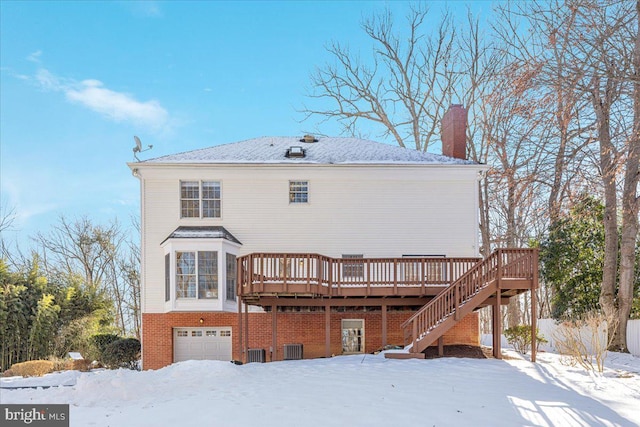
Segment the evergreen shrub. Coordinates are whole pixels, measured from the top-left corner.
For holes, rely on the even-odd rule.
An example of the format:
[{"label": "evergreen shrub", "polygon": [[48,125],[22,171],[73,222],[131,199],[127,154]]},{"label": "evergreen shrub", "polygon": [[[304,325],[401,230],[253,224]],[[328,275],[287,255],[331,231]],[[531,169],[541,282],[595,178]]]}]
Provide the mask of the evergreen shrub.
[{"label": "evergreen shrub", "polygon": [[[530,350],[531,344],[531,325],[518,325],[513,327],[509,328],[504,331],[504,334],[507,340],[514,348],[518,353],[525,354]],[[537,330],[536,333],[536,340],[537,342],[536,351],[540,344],[548,342]]]},{"label": "evergreen shrub", "polygon": [[103,363],[111,369],[124,368],[135,370],[138,370],[138,361],[140,357],[141,346],[140,341],[134,338],[124,338],[113,342],[106,347],[103,353]]}]

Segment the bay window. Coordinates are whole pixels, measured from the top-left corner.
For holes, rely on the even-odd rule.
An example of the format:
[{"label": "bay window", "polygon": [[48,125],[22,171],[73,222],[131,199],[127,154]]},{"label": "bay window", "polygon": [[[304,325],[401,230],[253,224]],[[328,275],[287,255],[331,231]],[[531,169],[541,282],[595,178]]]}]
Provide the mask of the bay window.
[{"label": "bay window", "polygon": [[217,252],[213,251],[195,251],[193,252],[176,252],[176,298],[184,298],[213,299],[218,297],[218,269]]}]

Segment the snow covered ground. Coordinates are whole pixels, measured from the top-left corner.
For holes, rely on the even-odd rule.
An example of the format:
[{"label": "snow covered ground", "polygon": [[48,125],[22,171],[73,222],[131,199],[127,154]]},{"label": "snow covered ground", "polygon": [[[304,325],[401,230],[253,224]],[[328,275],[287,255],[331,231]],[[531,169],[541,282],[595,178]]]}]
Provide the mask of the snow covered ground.
[{"label": "snow covered ground", "polygon": [[406,425],[445,426],[640,426],[640,358],[625,354],[610,353],[607,359],[607,369],[603,376],[594,377],[579,369],[561,365],[559,355],[541,352],[535,365],[511,351],[504,351],[512,360],[470,359],[392,360],[380,355],[342,356],[324,359],[240,365],[213,361],[188,361],[155,371],[100,370],[88,373],[62,372],[36,379],[2,378],[2,387],[31,386],[54,386],[47,388],[0,390],[0,403],[69,403],[71,427],[96,426],[161,426],[389,426]]}]

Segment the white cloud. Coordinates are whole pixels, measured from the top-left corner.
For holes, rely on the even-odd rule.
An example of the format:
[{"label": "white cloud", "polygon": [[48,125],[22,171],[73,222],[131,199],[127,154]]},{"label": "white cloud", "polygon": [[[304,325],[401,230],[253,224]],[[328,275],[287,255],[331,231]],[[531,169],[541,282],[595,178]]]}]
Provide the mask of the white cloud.
[{"label": "white cloud", "polygon": [[67,99],[80,104],[94,111],[115,121],[126,121],[141,125],[154,130],[158,130],[167,125],[169,117],[168,112],[162,107],[158,101],[154,100],[143,102],[137,100],[131,95],[114,91],[104,87],[101,81],[93,80],[84,80],[80,84],[73,88],[65,88],[65,94]]},{"label": "white cloud", "polygon": [[81,105],[111,120],[118,122],[128,122],[134,125],[143,127],[153,132],[166,130],[171,126],[169,112],[156,100],[140,101],[130,94],[107,89],[101,81],[93,79],[89,79],[78,82],[74,80],[60,78],[44,68],[40,68],[35,75],[35,80],[43,90],[50,91],[63,92],[68,100]]},{"label": "white cloud", "polygon": [[35,77],[36,80],[44,90],[53,91],[57,91],[64,90],[64,84],[60,80],[60,79],[45,69],[39,69],[36,74]]}]

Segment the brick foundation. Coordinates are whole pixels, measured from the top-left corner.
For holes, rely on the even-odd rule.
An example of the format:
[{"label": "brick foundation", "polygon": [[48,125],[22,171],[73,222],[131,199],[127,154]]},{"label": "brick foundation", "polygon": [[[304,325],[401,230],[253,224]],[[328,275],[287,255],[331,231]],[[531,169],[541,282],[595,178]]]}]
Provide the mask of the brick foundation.
[{"label": "brick foundation", "polygon": [[[226,312],[174,312],[170,313],[147,313],[142,315],[142,356],[144,369],[157,369],[173,363],[173,328],[177,327],[230,326],[232,330],[233,344],[232,357],[238,360],[242,359],[238,335],[238,314]],[[277,312],[277,344],[275,354],[270,356],[269,351],[272,346],[272,313],[249,313],[249,348],[264,348],[267,352],[267,360],[282,360],[283,344],[303,343],[304,358],[325,357],[325,312]],[[341,319],[364,319],[365,329],[365,350],[368,354],[382,348],[382,315],[380,311],[352,311],[350,312],[332,312],[330,320],[331,355],[338,355],[342,353],[341,328]],[[464,318],[444,336],[444,345],[460,344],[479,345],[479,315],[475,311]],[[403,334],[400,325],[415,312],[414,311],[387,311],[387,344],[403,345]]]}]

